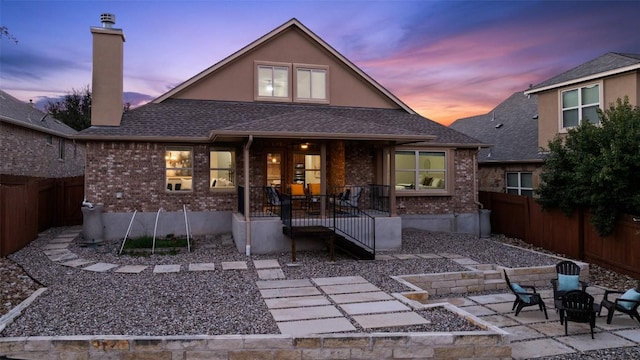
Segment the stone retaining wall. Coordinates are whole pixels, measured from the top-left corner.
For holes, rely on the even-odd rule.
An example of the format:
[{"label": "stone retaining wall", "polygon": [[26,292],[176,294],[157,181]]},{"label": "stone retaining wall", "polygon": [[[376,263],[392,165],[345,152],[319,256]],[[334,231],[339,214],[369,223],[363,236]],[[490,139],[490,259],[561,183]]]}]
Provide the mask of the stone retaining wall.
[{"label": "stone retaining wall", "polygon": [[53,360],[70,359],[86,360],[99,359],[139,359],[169,360],[226,359],[232,360],[289,359],[459,359],[465,358],[484,359],[511,359],[511,351],[507,334],[490,331],[476,331],[478,332],[337,334],[303,337],[299,338],[283,335],[181,336],[149,337],[115,336],[84,336],[0,338],[0,355],[23,359],[49,359]]}]

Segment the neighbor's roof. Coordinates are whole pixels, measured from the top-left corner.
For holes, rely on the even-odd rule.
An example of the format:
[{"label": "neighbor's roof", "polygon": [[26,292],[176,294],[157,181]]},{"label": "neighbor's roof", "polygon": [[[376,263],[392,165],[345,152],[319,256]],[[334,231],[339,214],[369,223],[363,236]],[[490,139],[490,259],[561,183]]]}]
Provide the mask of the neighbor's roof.
[{"label": "neighbor's roof", "polygon": [[0,121],[50,134],[63,137],[68,137],[78,132],[65,124],[28,104],[17,99],[4,91],[0,90]]},{"label": "neighbor's roof", "polygon": [[485,145],[470,137],[416,114],[411,114],[401,109],[360,108],[319,105],[285,104],[176,99],[167,99],[160,103],[150,103],[124,113],[119,127],[93,126],[80,132],[78,138],[101,140],[170,141],[181,142],[210,142],[215,139],[230,138],[240,138],[252,135],[259,138],[289,138],[397,141],[406,143],[424,141],[441,145],[455,145],[461,147],[476,147]]},{"label": "neighbor's roof", "polygon": [[520,91],[513,94],[487,114],[455,120],[449,127],[477,139],[481,142],[494,145],[492,147],[479,150],[478,163],[503,162],[540,162],[544,158],[538,151],[538,143],[537,96],[533,95],[529,96]]},{"label": "neighbor's roof", "polygon": [[640,69],[640,54],[628,54],[609,52],[599,57],[540,83],[527,90],[524,94],[532,94],[547,90],[604,77]]}]

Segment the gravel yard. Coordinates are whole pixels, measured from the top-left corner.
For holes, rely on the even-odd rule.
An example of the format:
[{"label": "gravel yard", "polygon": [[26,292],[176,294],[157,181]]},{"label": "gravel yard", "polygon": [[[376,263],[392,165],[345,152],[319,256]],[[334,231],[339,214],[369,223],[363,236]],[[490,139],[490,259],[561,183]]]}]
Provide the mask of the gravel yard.
[{"label": "gravel yard", "polygon": [[[279,333],[278,328],[267,308],[256,285],[257,274],[250,260],[248,270],[221,270],[221,261],[247,261],[246,256],[238,252],[228,236],[196,241],[193,252],[176,255],[154,255],[146,257],[117,256],[118,242],[106,244],[97,251],[77,244],[69,249],[81,257],[119,264],[181,264],[183,272],[168,274],[154,274],[148,269],[139,274],[99,273],[62,266],[51,261],[43,254],[42,247],[64,228],[50,229],[25,248],[5,258],[0,258],[0,267],[3,275],[0,284],[1,316],[42,285],[49,288],[0,334],[5,337],[30,336],[113,334],[119,335],[262,334]],[[252,259],[278,259],[287,279],[359,275],[388,293],[410,290],[389,277],[395,275],[458,271],[465,269],[448,259],[418,259],[375,261],[358,261],[338,255],[335,262],[329,262],[326,252],[298,252],[298,261],[302,266],[289,267],[290,254],[256,255]],[[513,267],[556,264],[557,259],[507,246],[501,243],[529,247],[518,240],[497,236],[490,239],[480,239],[470,235],[434,233],[408,230],[403,233],[403,249],[386,253],[454,253],[470,257],[479,262]],[[411,327],[380,329],[375,331],[449,331],[478,329],[474,325],[443,309],[420,312],[433,324]],[[627,288],[636,284],[635,280],[592,265],[590,284],[613,288]],[[188,263],[215,262],[216,270],[207,272],[185,272]],[[624,358],[623,353],[614,352],[614,358]],[[555,357],[560,360],[573,357]]]}]

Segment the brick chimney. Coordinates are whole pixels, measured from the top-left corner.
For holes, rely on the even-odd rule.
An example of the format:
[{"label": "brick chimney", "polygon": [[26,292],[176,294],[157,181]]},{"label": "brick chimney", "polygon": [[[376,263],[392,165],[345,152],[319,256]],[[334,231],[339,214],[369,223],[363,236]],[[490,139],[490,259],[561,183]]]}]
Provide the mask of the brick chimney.
[{"label": "brick chimney", "polygon": [[123,44],[125,40],[123,30],[112,28],[115,23],[115,14],[101,14],[102,27],[90,27],[93,38],[92,98],[91,113],[91,126],[120,126],[123,109]]}]

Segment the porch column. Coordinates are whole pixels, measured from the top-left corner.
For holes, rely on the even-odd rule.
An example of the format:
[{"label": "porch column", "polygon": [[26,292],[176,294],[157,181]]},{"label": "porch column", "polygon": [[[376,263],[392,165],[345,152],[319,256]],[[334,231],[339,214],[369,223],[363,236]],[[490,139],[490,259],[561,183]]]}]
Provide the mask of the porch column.
[{"label": "porch column", "polygon": [[390,178],[389,176],[390,181],[389,186],[390,186],[389,193],[389,206],[390,216],[394,217],[397,216],[396,201],[396,186],[395,188],[396,180],[396,175],[395,171],[396,167],[395,160],[395,143],[389,146],[389,166]]},{"label": "porch column", "polygon": [[321,180],[320,178],[321,184],[321,191],[320,212],[320,216],[324,218],[326,210],[326,205],[324,200],[327,193],[327,147],[326,142],[322,141],[320,148],[321,164],[320,162],[321,170]]},{"label": "porch column", "polygon": [[243,149],[244,169],[244,207],[246,230],[246,255],[249,256],[251,255],[251,234],[250,211],[251,211],[250,204],[250,180],[249,176],[250,164],[250,147],[254,138],[250,134],[248,140]]}]

